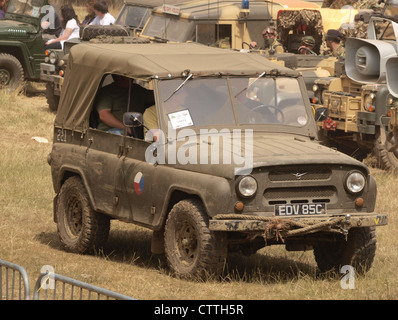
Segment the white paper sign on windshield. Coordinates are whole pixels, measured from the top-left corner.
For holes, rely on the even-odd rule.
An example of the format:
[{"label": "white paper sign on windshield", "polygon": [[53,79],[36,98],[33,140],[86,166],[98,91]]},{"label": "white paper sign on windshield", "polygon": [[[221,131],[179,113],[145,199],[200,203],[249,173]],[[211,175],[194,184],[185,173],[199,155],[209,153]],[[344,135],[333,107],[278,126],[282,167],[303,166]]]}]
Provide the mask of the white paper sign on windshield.
[{"label": "white paper sign on windshield", "polygon": [[193,125],[193,121],[190,114],[189,110],[185,109],[187,110],[184,110],[168,114],[169,119],[174,130],[186,127],[191,126]]}]

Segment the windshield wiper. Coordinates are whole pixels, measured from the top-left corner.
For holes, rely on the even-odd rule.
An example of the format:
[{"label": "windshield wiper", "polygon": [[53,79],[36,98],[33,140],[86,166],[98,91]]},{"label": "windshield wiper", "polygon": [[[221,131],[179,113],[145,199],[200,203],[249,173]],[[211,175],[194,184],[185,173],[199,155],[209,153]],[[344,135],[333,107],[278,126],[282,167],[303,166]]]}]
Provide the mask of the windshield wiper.
[{"label": "windshield wiper", "polygon": [[236,98],[242,93],[252,86],[252,85],[266,74],[266,72],[263,72],[263,73],[258,76],[260,77],[258,77],[249,85],[245,88],[241,90],[238,94],[235,95],[235,99]]},{"label": "windshield wiper", "polygon": [[185,84],[193,75],[191,72],[186,79],[178,86],[166,100],[163,101],[166,102],[177,92],[182,88]]}]

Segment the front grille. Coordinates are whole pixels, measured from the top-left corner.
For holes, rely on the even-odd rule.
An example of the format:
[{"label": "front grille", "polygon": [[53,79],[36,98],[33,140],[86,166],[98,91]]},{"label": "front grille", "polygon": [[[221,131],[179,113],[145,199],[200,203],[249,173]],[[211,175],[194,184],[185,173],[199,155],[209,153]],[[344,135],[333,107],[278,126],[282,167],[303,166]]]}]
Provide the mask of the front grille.
[{"label": "front grille", "polygon": [[278,168],[269,172],[269,180],[274,182],[283,181],[294,181],[301,180],[299,181],[321,180],[326,180],[330,178],[332,172],[330,168],[323,168],[315,167],[311,168],[295,167],[289,167],[285,168]]},{"label": "front grille", "polygon": [[266,189],[263,195],[266,201],[270,205],[286,203],[297,203],[320,202],[330,202],[331,198],[336,194],[336,189],[332,186],[321,186],[317,187],[312,187],[290,188],[272,188]]}]

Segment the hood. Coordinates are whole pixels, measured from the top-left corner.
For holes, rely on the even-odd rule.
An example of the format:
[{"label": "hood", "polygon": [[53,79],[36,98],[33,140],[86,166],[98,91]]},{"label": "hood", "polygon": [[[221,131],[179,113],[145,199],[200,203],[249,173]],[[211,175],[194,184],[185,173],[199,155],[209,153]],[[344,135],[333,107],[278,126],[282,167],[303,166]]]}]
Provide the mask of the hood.
[{"label": "hood", "polygon": [[21,22],[13,20],[0,20],[0,34],[2,38],[7,37],[11,39],[15,39],[17,37],[25,37],[29,36],[29,34],[33,33],[37,33],[37,29],[36,26],[25,22]]},{"label": "hood", "polygon": [[[226,139],[224,144],[220,135],[211,135],[208,140],[197,137],[189,137],[184,141],[174,141],[168,143],[168,148],[157,149],[157,159],[160,165],[164,163],[175,168],[233,179],[235,175],[250,174],[253,168],[290,165],[321,165],[321,164],[358,166],[368,170],[364,164],[345,154],[321,145],[317,142],[305,137],[289,134],[282,134],[276,133],[264,134],[255,133],[251,136],[246,136],[239,139]],[[252,146],[249,140],[253,141]]]}]

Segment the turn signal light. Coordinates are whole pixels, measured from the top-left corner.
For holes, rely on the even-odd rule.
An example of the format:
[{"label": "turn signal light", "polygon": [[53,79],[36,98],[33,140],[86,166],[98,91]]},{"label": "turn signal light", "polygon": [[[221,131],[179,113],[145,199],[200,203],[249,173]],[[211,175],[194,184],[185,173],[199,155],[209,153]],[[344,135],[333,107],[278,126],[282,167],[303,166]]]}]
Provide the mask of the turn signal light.
[{"label": "turn signal light", "polygon": [[235,203],[235,209],[238,211],[242,211],[244,209],[244,205],[243,202],[239,201]]}]

